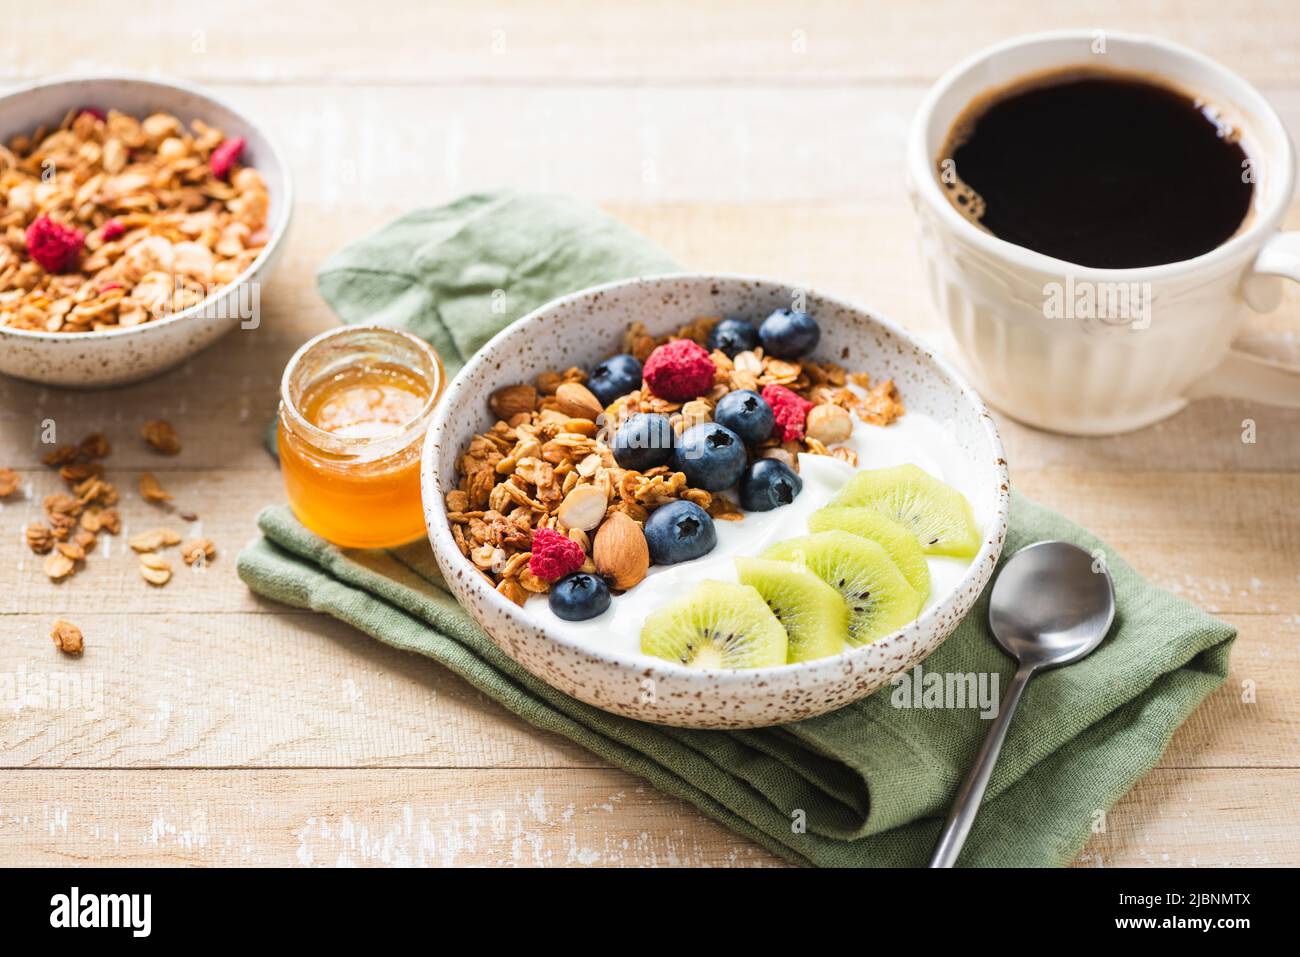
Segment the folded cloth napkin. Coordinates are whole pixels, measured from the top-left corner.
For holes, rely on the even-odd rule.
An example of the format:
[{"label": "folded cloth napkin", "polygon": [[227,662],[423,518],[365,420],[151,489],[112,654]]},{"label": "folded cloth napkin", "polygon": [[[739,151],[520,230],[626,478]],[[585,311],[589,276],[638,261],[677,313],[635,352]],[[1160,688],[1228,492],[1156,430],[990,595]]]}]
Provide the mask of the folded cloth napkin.
[{"label": "folded cloth napkin", "polygon": [[[934,708],[933,676],[998,676],[998,692],[1007,688],[1014,664],[994,644],[987,626],[987,592],[953,635],[903,682],[826,716],[776,728],[732,733],[675,729],[620,718],[570,698],[533,677],[501,652],[447,592],[427,542],[377,551],[339,550],[303,528],[285,506],[271,506],[258,517],[263,538],[239,555],[238,573],[254,591],[291,605],[325,612],[392,646],[432,657],[532,724],[567,737],[791,861],[822,866],[919,866],[928,859],[950,801],[990,725],[977,705]],[[1234,629],[1145,581],[1104,543],[1062,517],[1017,495],[1013,499],[1006,555],[1031,542],[1055,537],[1103,552],[1116,586],[1117,616],[1111,635],[1089,659],[1042,675],[1030,683],[962,856],[962,865],[1025,866],[1060,865],[1072,860],[1106,809],[1158,761],[1176,728],[1226,676]],[[413,214],[349,247],[322,267],[320,288],[345,321],[382,319],[428,336],[454,368],[498,329],[547,299],[599,281],[670,268],[665,255],[603,214],[563,199],[512,194],[470,196],[446,207]]]}]

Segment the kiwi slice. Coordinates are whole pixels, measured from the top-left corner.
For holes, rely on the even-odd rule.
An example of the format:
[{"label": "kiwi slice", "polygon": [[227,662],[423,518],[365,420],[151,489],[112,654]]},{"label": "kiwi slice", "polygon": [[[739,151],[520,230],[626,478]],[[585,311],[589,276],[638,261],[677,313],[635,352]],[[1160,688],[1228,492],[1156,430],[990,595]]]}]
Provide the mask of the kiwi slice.
[{"label": "kiwi slice", "polygon": [[789,639],[788,660],[792,662],[809,660],[836,654],[842,651],[848,636],[848,607],[839,593],[809,571],[790,562],[751,558],[736,558],[735,563],[740,581],[756,589],[785,629]]},{"label": "kiwi slice", "polygon": [[912,621],[920,611],[920,598],[882,547],[874,541],[839,530],[831,530],[776,543],[763,554],[763,558],[787,561],[803,566],[840,593],[849,607],[849,644],[856,646],[874,641]]},{"label": "kiwi slice", "polygon": [[980,534],[969,503],[959,492],[936,479],[915,465],[908,465],[858,472],[831,501],[832,506],[871,508],[912,530],[926,554],[972,557],[980,548]]},{"label": "kiwi slice", "polygon": [[878,542],[894,562],[912,587],[918,592],[922,604],[931,592],[931,578],[925,556],[917,539],[910,530],[881,513],[869,508],[859,508],[827,506],[813,513],[808,520],[809,531],[816,532],[838,529]]},{"label": "kiwi slice", "polygon": [[641,651],[646,654],[680,663],[692,668],[757,668],[787,663],[787,633],[756,589],[748,585],[706,580],[696,585],[681,598],[654,612],[646,618],[641,633]]}]

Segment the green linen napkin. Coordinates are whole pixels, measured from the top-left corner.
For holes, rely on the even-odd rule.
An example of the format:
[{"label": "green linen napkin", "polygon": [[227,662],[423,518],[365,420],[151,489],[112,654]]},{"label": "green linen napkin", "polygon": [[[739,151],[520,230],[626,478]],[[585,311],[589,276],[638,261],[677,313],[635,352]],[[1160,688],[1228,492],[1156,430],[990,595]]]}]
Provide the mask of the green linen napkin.
[{"label": "green linen napkin", "polygon": [[[903,688],[888,688],[829,715],[782,727],[738,733],[673,729],[620,718],[574,700],[536,679],[498,650],[446,590],[427,542],[378,551],[338,550],[303,528],[285,506],[271,506],[258,517],[263,538],[240,554],[237,571],[253,590],[284,603],[329,613],[387,644],[432,657],[535,726],[564,735],[791,861],[822,866],[920,866],[927,860],[954,792],[989,728],[978,707],[904,707]],[[964,865],[1023,866],[1061,865],[1072,859],[1108,808],[1157,762],[1176,728],[1226,676],[1234,629],[1145,581],[1104,543],[1062,517],[1016,495],[1004,555],[1048,537],[1103,551],[1116,586],[1117,614],[1111,637],[1086,661],[1037,677],[1027,691],[960,862]],[[602,214],[566,200],[511,194],[471,196],[440,209],[413,214],[333,257],[321,270],[321,290],[347,322],[381,317],[427,335],[454,367],[507,322],[549,298],[603,280],[669,268],[667,259],[641,238]],[[931,675],[998,675],[998,691],[1006,689],[1014,667],[988,634],[985,596],[955,633],[918,668]]]}]

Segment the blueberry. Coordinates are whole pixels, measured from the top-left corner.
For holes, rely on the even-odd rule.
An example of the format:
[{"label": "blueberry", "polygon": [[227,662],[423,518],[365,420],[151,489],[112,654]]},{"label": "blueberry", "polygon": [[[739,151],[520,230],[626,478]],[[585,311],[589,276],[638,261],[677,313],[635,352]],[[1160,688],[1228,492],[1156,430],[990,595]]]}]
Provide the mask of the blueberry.
[{"label": "blueberry", "polygon": [[715,422],[707,422],[690,427],[679,437],[673,460],[675,468],[685,474],[689,484],[712,492],[731,487],[738,481],[746,463],[746,449],[740,436],[730,429]]},{"label": "blueberry", "polygon": [[611,450],[619,467],[643,472],[651,468],[668,463],[673,454],[674,430],[667,416],[653,413],[638,413],[625,420],[615,434],[611,443]]},{"label": "blueberry", "polygon": [[759,336],[752,324],[746,320],[734,318],[724,318],[714,326],[707,339],[707,348],[720,350],[732,358],[740,352],[754,349],[759,343]]},{"label": "blueberry", "polygon": [[778,309],[765,319],[758,330],[765,353],[780,359],[791,359],[803,356],[814,350],[820,340],[820,328],[814,319],[806,313],[785,309]]},{"label": "blueberry", "polygon": [[557,617],[570,621],[581,621],[596,617],[604,612],[611,603],[610,592],[604,580],[596,575],[583,572],[575,572],[562,578],[551,587],[548,597],[549,607]]},{"label": "blueberry", "polygon": [[604,406],[608,406],[617,398],[640,387],[642,380],[642,367],[640,362],[631,354],[619,354],[607,358],[592,368],[588,376],[587,387]]},{"label": "blueberry", "polygon": [[774,414],[770,406],[758,393],[748,390],[738,390],[726,394],[719,401],[714,413],[714,420],[739,435],[745,443],[752,446],[769,438],[773,430]]},{"label": "blueberry", "polygon": [[790,504],[802,489],[802,482],[799,476],[785,464],[777,459],[764,458],[754,461],[740,482],[740,504],[745,511],[765,511]]},{"label": "blueberry", "polygon": [[710,552],[716,546],[717,536],[712,518],[700,506],[685,500],[675,500],[660,507],[651,513],[643,528],[652,562],[660,565],[673,564],[698,558]]}]

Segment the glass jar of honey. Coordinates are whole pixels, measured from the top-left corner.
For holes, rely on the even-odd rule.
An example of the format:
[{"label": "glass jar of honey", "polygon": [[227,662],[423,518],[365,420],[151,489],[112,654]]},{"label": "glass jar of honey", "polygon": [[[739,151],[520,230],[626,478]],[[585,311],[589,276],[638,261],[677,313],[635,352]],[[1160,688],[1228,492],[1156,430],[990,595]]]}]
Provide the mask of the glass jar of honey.
[{"label": "glass jar of honey", "polygon": [[361,548],[390,547],[417,540],[425,534],[420,487],[421,445],[445,381],[440,357],[426,342],[410,334],[381,326],[347,326],[316,336],[301,347],[287,365],[281,383],[278,440],[281,467],[291,509],[304,526],[336,545]]}]

